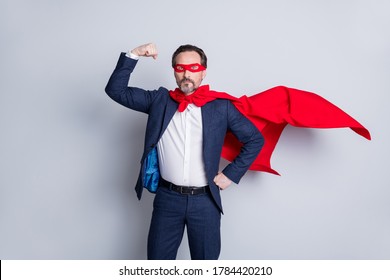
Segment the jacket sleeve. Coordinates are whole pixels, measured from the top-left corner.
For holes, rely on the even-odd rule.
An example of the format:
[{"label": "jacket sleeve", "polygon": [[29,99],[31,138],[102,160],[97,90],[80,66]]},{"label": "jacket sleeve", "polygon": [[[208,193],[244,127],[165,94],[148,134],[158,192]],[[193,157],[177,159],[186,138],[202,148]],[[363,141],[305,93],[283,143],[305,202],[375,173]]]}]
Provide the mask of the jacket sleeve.
[{"label": "jacket sleeve", "polygon": [[244,115],[239,112],[231,102],[228,102],[228,128],[237,138],[242,144],[240,152],[232,162],[222,171],[229,179],[238,184],[240,180],[245,173],[249,168],[252,163],[256,158],[262,148],[264,144],[264,138],[260,132],[252,122],[247,119]]},{"label": "jacket sleeve", "polygon": [[150,91],[135,87],[129,87],[128,85],[130,77],[138,61],[130,58],[125,55],[125,53],[121,53],[115,69],[112,74],[105,89],[106,92],[109,97],[118,103],[124,106],[137,111],[148,113],[151,105],[157,94],[157,90]]}]

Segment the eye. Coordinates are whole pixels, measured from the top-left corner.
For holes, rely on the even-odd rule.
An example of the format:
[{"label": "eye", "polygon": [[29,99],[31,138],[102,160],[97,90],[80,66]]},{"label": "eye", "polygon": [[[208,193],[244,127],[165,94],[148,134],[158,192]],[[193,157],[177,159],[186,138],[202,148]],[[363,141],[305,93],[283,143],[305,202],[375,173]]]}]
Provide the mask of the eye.
[{"label": "eye", "polygon": [[175,69],[178,71],[183,71],[184,69],[182,66],[178,65],[176,65]]},{"label": "eye", "polygon": [[199,69],[199,65],[197,64],[191,66],[191,70],[198,70]]}]

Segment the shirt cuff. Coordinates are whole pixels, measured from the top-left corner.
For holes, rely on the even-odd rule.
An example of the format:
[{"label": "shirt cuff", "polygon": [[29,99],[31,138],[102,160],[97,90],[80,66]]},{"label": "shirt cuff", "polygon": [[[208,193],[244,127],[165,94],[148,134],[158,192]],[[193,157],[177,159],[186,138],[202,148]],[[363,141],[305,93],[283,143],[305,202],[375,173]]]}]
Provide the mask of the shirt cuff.
[{"label": "shirt cuff", "polygon": [[132,51],[128,51],[126,54],[126,56],[132,59],[138,60],[139,58],[140,57],[134,54],[130,52]]}]

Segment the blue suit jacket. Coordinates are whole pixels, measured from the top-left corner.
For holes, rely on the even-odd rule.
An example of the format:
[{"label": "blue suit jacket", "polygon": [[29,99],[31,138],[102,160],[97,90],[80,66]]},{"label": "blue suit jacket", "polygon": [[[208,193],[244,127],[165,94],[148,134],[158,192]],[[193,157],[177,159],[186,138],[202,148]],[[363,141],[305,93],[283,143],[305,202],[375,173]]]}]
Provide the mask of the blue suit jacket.
[{"label": "blue suit jacket", "polygon": [[[222,171],[226,176],[234,182],[238,183],[258,154],[263,146],[264,140],[261,134],[255,126],[237,110],[230,101],[223,99],[218,99],[208,103],[201,108],[203,127],[203,153],[205,169],[207,178],[211,191],[212,196],[222,213],[222,207],[219,188],[215,184],[213,180],[219,170],[219,165],[222,148],[225,136],[227,131],[231,131],[243,144],[240,154]],[[137,61],[127,57],[122,53],[115,69],[106,87],[106,93],[115,101],[131,109],[145,113],[149,115],[147,123],[144,145],[144,149],[141,161],[141,168],[138,180],[135,188],[139,199],[141,198],[143,187],[144,169],[145,160],[152,149],[154,149],[177,109],[178,105],[169,95],[169,91],[165,88],[161,87],[157,90],[150,91],[128,86],[129,79]]]}]

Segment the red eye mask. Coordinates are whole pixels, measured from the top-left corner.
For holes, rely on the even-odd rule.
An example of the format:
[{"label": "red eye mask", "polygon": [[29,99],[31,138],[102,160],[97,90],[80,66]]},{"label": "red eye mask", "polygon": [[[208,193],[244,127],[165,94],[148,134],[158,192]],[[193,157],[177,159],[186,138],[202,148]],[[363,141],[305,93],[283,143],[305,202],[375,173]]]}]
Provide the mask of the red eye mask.
[{"label": "red eye mask", "polygon": [[177,64],[173,67],[175,72],[176,72],[180,73],[185,71],[186,70],[192,72],[199,72],[205,70],[206,70],[206,68],[200,64],[196,63],[194,64]]}]

